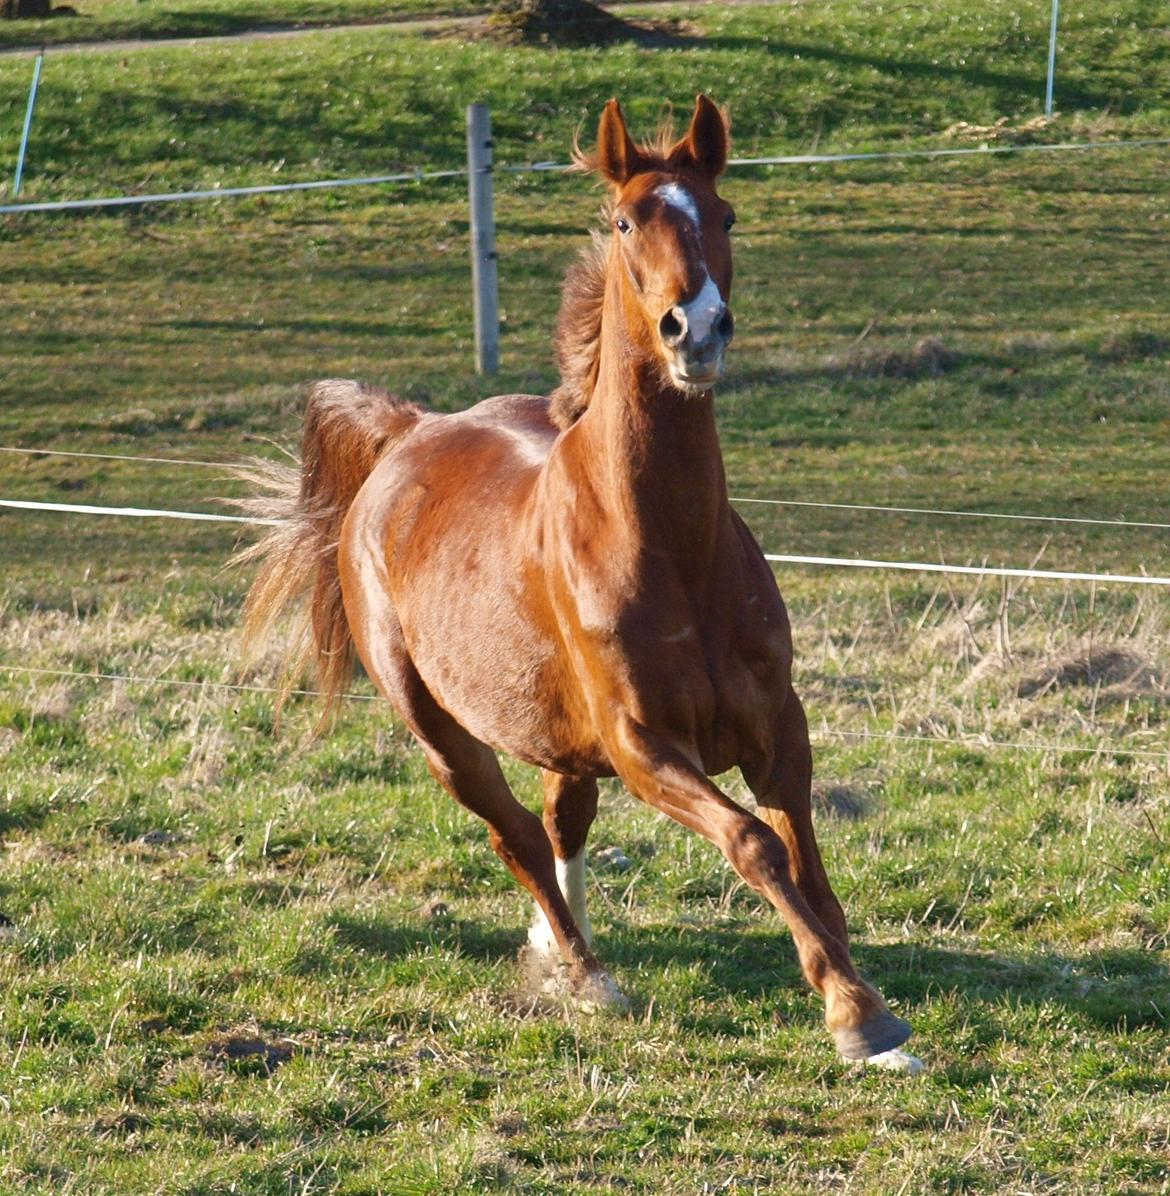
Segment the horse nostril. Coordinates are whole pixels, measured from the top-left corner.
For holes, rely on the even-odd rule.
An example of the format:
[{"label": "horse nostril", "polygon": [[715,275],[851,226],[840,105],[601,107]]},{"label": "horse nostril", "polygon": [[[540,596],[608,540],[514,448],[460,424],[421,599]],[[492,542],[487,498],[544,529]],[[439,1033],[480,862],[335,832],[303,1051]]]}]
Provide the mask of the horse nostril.
[{"label": "horse nostril", "polygon": [[681,307],[675,306],[662,316],[659,325],[659,331],[664,343],[672,346],[678,344],[684,338],[687,328],[686,314]]},{"label": "horse nostril", "polygon": [[732,337],[734,330],[734,320],[729,308],[724,307],[723,311],[716,324],[716,330],[722,339],[729,341]]}]

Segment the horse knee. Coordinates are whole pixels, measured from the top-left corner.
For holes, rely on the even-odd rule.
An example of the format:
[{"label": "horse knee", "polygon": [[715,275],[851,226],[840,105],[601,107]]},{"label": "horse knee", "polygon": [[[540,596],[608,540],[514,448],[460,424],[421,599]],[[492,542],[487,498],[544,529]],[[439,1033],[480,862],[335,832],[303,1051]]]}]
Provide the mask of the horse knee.
[{"label": "horse knee", "polygon": [[511,866],[517,865],[530,873],[547,867],[550,871],[553,863],[553,852],[546,833],[538,817],[522,807],[520,812],[515,812],[515,817],[504,820],[488,819],[489,841],[496,853]]},{"label": "horse knee", "polygon": [[744,814],[735,824],[723,845],[724,854],[735,870],[750,884],[756,887],[764,881],[777,879],[787,875],[788,852],[783,842],[770,827],[754,816]]}]

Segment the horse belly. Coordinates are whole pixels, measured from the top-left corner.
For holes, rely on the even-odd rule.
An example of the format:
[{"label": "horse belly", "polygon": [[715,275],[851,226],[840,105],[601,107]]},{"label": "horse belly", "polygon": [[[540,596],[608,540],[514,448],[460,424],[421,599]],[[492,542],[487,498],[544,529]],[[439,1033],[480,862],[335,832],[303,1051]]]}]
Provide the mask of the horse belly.
[{"label": "horse belly", "polygon": [[424,612],[408,608],[403,622],[404,636],[411,659],[431,694],[467,731],[492,747],[539,766],[557,768],[581,763],[581,747],[575,743],[553,640],[537,624],[474,584],[448,587],[449,602],[441,608]]},{"label": "horse belly", "polygon": [[420,484],[400,497],[388,530],[386,555],[391,591],[408,656],[435,700],[477,739],[527,762],[563,771],[589,771],[605,764],[598,745],[590,739],[560,647],[554,616],[543,598],[543,581],[527,528],[524,478],[497,472],[495,484],[482,488],[474,481],[466,483],[456,502],[433,504],[433,488]]}]

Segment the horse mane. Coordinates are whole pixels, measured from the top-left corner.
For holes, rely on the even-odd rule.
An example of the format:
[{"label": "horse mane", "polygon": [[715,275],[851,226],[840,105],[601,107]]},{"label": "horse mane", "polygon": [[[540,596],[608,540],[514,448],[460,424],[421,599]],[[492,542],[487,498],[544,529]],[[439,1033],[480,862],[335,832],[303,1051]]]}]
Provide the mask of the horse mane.
[{"label": "horse mane", "polygon": [[[555,359],[562,379],[550,396],[550,417],[555,426],[564,431],[586,411],[596,383],[600,353],[602,312],[606,285],[607,255],[605,238],[599,231],[592,231],[590,243],[566,272],[556,330]],[[676,143],[673,121],[667,118],[652,137],[637,146],[645,171],[669,170],[668,155]],[[599,173],[596,153],[583,151],[576,136],[572,151],[572,172]],[[610,209],[608,203],[602,210],[608,224]]]},{"label": "horse mane", "polygon": [[605,243],[602,234],[594,230],[590,243],[568,269],[563,283],[561,304],[556,327],[555,358],[561,377],[560,383],[550,396],[550,418],[559,429],[564,430],[573,424],[586,410],[596,383],[600,356],[602,314],[606,284],[607,265]]}]

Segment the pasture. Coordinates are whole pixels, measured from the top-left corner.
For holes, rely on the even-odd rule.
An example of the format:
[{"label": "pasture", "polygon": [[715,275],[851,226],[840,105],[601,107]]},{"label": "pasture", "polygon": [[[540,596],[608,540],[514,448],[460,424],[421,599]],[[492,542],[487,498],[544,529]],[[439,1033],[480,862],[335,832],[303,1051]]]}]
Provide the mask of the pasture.
[{"label": "pasture", "polygon": [[[585,1017],[527,993],[515,959],[530,911],[480,827],[433,784],[411,741],[360,681],[332,733],[316,738],[313,700],[295,697],[276,725],[274,659],[240,668],[237,630],[247,577],[220,571],[242,532],[203,524],[1,513],[0,667],[0,688],[0,1190],[17,1193],[862,1192],[1167,1192],[1170,1188],[1170,796],[1166,725],[1169,603],[1162,590],[780,567],[795,631],[797,680],[814,726],[821,848],[850,920],[858,964],[911,1023],[928,1073],[913,1080],[848,1069],[836,1057],[781,925],[705,844],[608,785],[591,842],[590,900],[600,951],[634,1002],[631,1014]],[[722,190],[736,204],[736,339],[717,405],[733,495],[1170,523],[1170,313],[1166,310],[1167,149],[731,171]],[[671,52],[504,50],[373,30],[280,44],[49,57],[25,183],[29,199],[461,164],[463,104],[493,104],[497,161],[563,160],[576,123],[616,91],[639,128],[704,87],[731,105],[739,154],[938,144],[959,120],[986,129],[944,143],[1165,136],[1170,78],[1154,5],[1092,2],[1069,13],[1064,115],[1037,132],[1045,6],[802,5],[779,9],[672,7],[688,30]],[[581,179],[520,175],[498,183],[504,370],[491,382],[474,377],[463,182],[68,217],[0,217],[0,444],[222,462],[295,444],[304,383],[322,375],[361,376],[447,411],[499,390],[548,390],[559,277],[596,222],[600,194]],[[1168,573],[1166,529],[957,519],[832,509],[743,506],[767,551]],[[0,454],[0,497],[209,510],[235,486],[214,468]],[[29,63],[0,61],[0,144],[16,146]],[[539,801],[535,774],[508,764],[518,794]]]}]

